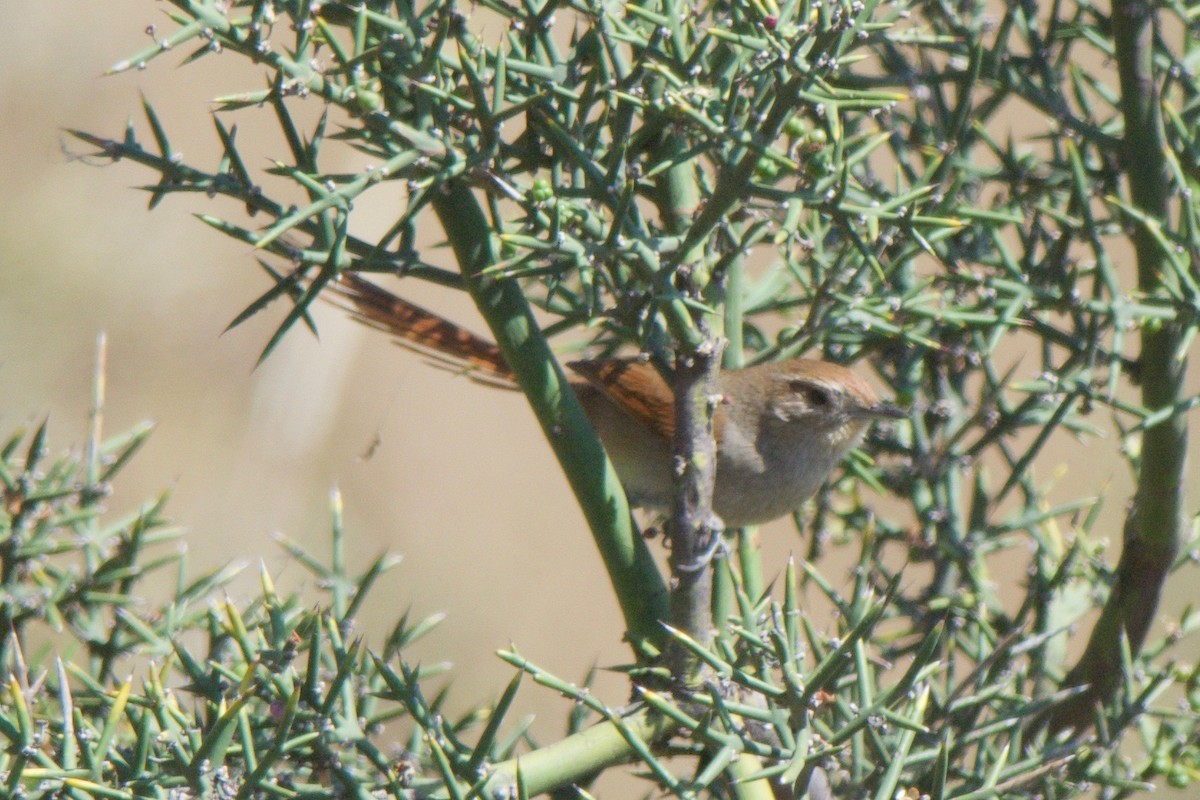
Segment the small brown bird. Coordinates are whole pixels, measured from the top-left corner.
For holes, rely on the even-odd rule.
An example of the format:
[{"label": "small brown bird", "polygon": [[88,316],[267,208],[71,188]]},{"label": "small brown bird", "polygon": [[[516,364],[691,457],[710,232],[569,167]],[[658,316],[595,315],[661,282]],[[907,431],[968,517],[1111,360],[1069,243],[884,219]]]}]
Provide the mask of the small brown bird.
[{"label": "small brown bird", "polygon": [[[905,417],[904,411],[880,402],[867,382],[846,367],[818,360],[792,359],[721,372],[717,378],[722,401],[713,414],[717,456],[713,510],[729,528],[763,523],[792,511],[814,494],[831,471],[861,439],[872,419]],[[675,416],[672,390],[651,363],[638,357],[572,361],[568,365],[577,375],[570,383],[612,460],[632,504],[653,509],[669,509],[673,495],[672,444]],[[498,346],[453,323],[350,273],[328,287],[356,319],[396,337],[400,344],[471,370],[471,377],[492,384],[516,389],[514,377]]]}]

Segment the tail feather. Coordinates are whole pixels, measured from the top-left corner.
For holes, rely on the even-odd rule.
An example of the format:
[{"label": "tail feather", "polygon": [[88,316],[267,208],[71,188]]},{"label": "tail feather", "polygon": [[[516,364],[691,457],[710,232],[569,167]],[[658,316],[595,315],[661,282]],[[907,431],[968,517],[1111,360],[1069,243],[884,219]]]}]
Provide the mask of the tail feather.
[{"label": "tail feather", "polygon": [[420,353],[434,360],[436,365],[464,373],[474,380],[508,388],[516,386],[513,375],[499,348],[493,343],[428,310],[392,294],[376,285],[351,273],[343,273],[338,280],[328,283],[326,296],[331,302],[347,311],[359,322],[393,336],[397,344]]}]

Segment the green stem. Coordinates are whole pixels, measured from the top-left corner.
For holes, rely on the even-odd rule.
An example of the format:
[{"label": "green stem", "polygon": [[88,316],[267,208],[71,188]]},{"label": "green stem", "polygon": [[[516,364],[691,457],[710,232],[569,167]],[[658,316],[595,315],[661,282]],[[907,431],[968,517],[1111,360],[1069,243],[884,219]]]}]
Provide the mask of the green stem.
[{"label": "green stem", "polygon": [[[1067,686],[1088,685],[1088,690],[1059,708],[1050,722],[1054,729],[1086,727],[1091,721],[1093,707],[1109,698],[1122,681],[1122,638],[1127,638],[1131,652],[1139,652],[1155,614],[1165,580],[1182,541],[1187,425],[1185,415],[1178,413],[1144,432],[1134,501],[1125,523],[1123,552],[1117,567],[1116,582],[1083,654],[1063,683]],[[1149,4],[1116,1],[1111,18],[1125,124],[1123,157],[1132,205],[1152,220],[1167,220],[1170,186],[1160,114],[1160,100],[1153,67],[1153,44],[1156,19]],[[1143,329],[1140,357],[1143,406],[1151,411],[1175,406],[1183,397],[1186,360],[1178,356],[1184,328],[1173,320],[1155,330]],[[1161,296],[1167,267],[1163,251],[1147,226],[1139,224],[1132,235],[1137,261],[1139,290],[1146,296]]]},{"label": "green stem", "polygon": [[812,79],[807,76],[798,76],[792,78],[781,87],[762,126],[755,133],[754,140],[758,147],[745,148],[737,162],[722,168],[711,196],[689,226],[684,240],[680,248],[677,263],[690,264],[695,260],[704,243],[729,212],[744,200],[749,183],[762,153],[761,146],[775,140],[787,119],[796,108],[802,87]]},{"label": "green stem", "polygon": [[631,740],[648,743],[661,739],[675,728],[675,722],[645,707],[619,721],[605,721],[583,731],[519,757],[496,764],[481,797],[517,797],[515,789],[518,769],[524,788],[530,797],[581,781],[607,768],[636,758],[638,753]]},{"label": "green stem", "polygon": [[[745,365],[744,343],[745,258],[744,251],[730,260],[727,272],[724,326],[727,343],[723,363],[724,369],[740,369]],[[737,544],[738,560],[744,592],[753,599],[760,597],[765,589],[763,574],[760,537],[756,526],[734,530]],[[722,597],[722,606],[727,607],[731,604]],[[724,625],[724,617],[718,617],[719,624]]]},{"label": "green stem", "polygon": [[734,782],[732,789],[733,796],[741,800],[775,800],[776,794],[769,780],[762,778],[751,780],[746,779],[763,770],[764,764],[760,757],[746,753],[742,753],[731,763],[727,770],[728,775]]},{"label": "green stem", "polygon": [[623,488],[597,437],[540,330],[516,279],[484,276],[483,272],[497,261],[487,219],[470,187],[462,180],[450,180],[432,203],[453,249],[471,295],[531,405],[582,508],[617,595],[634,651],[643,654],[648,643],[660,649],[665,636],[658,622],[667,617],[667,592],[661,576],[646,544],[633,525]]}]

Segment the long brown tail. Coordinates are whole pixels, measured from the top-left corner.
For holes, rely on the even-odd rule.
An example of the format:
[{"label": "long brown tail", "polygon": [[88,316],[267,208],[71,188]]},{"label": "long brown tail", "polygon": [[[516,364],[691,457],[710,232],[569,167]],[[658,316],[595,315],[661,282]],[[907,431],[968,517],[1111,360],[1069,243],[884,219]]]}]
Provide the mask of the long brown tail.
[{"label": "long brown tail", "polygon": [[429,357],[442,366],[462,371],[473,379],[507,388],[515,388],[514,376],[499,348],[493,343],[432,312],[399,297],[351,273],[343,273],[338,280],[330,283],[325,289],[331,302],[349,312],[354,319],[394,337],[397,344]]}]

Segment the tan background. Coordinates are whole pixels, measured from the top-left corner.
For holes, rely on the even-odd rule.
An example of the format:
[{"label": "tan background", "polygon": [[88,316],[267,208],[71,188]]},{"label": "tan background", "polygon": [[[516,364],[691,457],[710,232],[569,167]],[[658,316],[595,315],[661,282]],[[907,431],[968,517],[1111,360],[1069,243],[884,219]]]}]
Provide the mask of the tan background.
[{"label": "tan background", "polygon": [[[352,563],[360,571],[385,550],[403,555],[406,561],[378,584],[360,628],[376,644],[410,605],[415,617],[445,611],[443,627],[408,657],[453,660],[458,708],[495,698],[513,672],[492,654],[513,642],[524,655],[566,678],[580,680],[592,663],[617,664],[627,659],[618,612],[580,514],[521,396],[484,389],[425,365],[332,309],[319,309],[320,342],[300,328],[257,370],[254,363],[283,309],[222,336],[221,331],[246,303],[269,286],[250,249],[196,222],[193,212],[243,218],[238,207],[196,195],[171,197],[149,214],[146,193],[131,188],[154,181],[153,173],[128,162],[97,169],[72,158],[91,149],[63,134],[66,127],[119,137],[131,116],[148,145],[152,140],[140,108],[139,92],[154,104],[177,149],[188,159],[212,168],[219,156],[207,101],[219,93],[260,88],[262,72],[233,57],[213,58],[179,72],[180,49],[139,72],[103,78],[105,68],[150,44],[146,25],[171,30],[157,3],[121,2],[32,5],[22,14],[22,51],[0,53],[0,91],[5,129],[0,144],[4,228],[0,238],[0,431],[33,424],[49,413],[53,451],[78,448],[84,440],[96,336],[106,330],[109,344],[107,430],[114,434],[148,418],[157,424],[149,443],[118,482],[110,507],[118,514],[169,487],[169,515],[186,529],[192,572],[235,561],[250,564],[241,597],[257,592],[257,563],[262,561],[284,586],[300,587],[315,599],[319,592],[271,539],[277,531],[324,555],[328,544],[330,489],[341,487]],[[557,697],[528,685],[520,708],[545,718],[542,735],[556,734],[568,709]],[[233,121],[275,134],[245,147],[256,159],[287,157],[269,114],[250,111]],[[451,292],[419,295],[480,328],[468,302]],[[610,679],[608,697],[623,703],[622,680]],[[378,434],[380,444],[371,460],[360,459]]]},{"label": "tan background", "polygon": [[[448,620],[411,659],[452,658],[459,708],[496,696],[512,672],[491,654],[512,642],[530,659],[566,678],[580,679],[589,665],[623,662],[620,617],[580,516],[521,397],[480,388],[433,369],[328,309],[320,310],[321,342],[299,329],[256,371],[255,360],[279,312],[223,336],[219,333],[245,303],[268,286],[248,247],[224,238],[191,218],[196,211],[240,218],[236,208],[195,195],[170,197],[151,215],[144,194],[130,188],[154,177],[132,163],[97,169],[71,160],[88,149],[61,134],[66,126],[118,137],[130,115],[148,143],[138,92],[154,103],[180,151],[191,161],[214,165],[218,156],[207,101],[218,93],[261,88],[262,74],[229,56],[177,71],[180,53],[170,54],[143,72],[101,78],[104,68],[147,45],[146,25],[171,29],[155,3],[127,2],[27,4],[11,21],[22,46],[0,50],[0,97],[2,101],[0,279],[0,432],[51,414],[53,449],[75,448],[84,440],[94,342],[101,329],[110,337],[107,427],[112,434],[146,418],[157,422],[157,432],[118,485],[111,507],[120,512],[170,486],[170,515],[186,528],[193,571],[235,561],[264,564],[286,585],[298,586],[303,576],[271,540],[276,531],[322,551],[327,541],[329,489],[337,485],[344,492],[352,562],[360,570],[385,549],[405,555],[405,563],[383,580],[360,627],[375,644],[410,604],[416,617],[445,610]],[[1069,459],[1071,487],[1111,485],[1107,521],[1117,520],[1130,483],[1111,437],[1042,459],[1042,475]],[[542,736],[558,732],[567,704],[530,685],[522,694],[518,711],[539,713]],[[788,551],[805,547],[786,524],[767,529],[767,563],[778,571]],[[418,297],[479,328],[478,320],[462,298],[432,290]],[[245,148],[257,158],[286,155],[279,137]],[[622,681],[608,678],[606,700],[623,701]],[[378,434],[381,444],[370,460],[360,458]],[[1167,608],[1177,610],[1186,599],[1179,588]],[[234,592],[255,592],[252,579]]]}]

